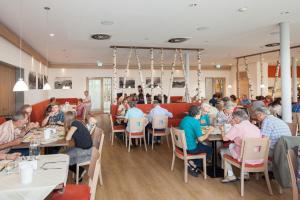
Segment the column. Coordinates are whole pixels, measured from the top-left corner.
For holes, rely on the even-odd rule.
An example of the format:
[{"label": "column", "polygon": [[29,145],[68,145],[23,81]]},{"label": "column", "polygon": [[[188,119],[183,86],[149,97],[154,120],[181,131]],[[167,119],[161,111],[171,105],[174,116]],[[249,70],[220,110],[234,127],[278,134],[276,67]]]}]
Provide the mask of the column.
[{"label": "column", "polygon": [[291,100],[291,83],[290,54],[290,36],[289,23],[287,22],[282,22],[278,25],[280,25],[280,53],[281,73],[281,80],[282,112],[282,118],[285,122],[290,123],[292,122]]},{"label": "column", "polygon": [[293,97],[293,102],[297,102],[298,100],[297,96],[298,96],[297,78],[297,59],[293,57],[292,60],[292,81]]},{"label": "column", "polygon": [[189,87],[190,83],[189,85],[190,73],[190,66],[189,57],[189,53],[190,52],[186,51],[184,53],[184,65],[185,71],[184,69],[185,83],[186,81],[185,86],[186,84],[185,91],[185,98],[186,102],[191,102],[190,92]]}]

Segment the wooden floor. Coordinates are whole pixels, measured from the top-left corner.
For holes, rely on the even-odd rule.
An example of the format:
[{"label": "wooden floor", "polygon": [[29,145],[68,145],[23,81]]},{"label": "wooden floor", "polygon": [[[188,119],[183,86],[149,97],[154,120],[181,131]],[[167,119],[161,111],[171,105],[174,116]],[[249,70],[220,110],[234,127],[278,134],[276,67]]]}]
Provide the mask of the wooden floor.
[{"label": "wooden floor", "polygon": [[105,144],[103,150],[103,156],[102,165],[104,185],[97,188],[96,200],[101,200],[146,200],[150,199],[163,200],[197,200],[201,199],[206,200],[234,200],[238,199],[251,200],[285,200],[292,199],[291,190],[285,190],[281,196],[278,192],[276,184],[272,181],[272,185],[274,196],[269,195],[265,181],[262,179],[257,182],[253,176],[250,181],[245,183],[245,195],[242,199],[239,192],[240,182],[225,184],[220,183],[220,178],[213,179],[209,178],[205,181],[201,175],[197,178],[189,176],[189,180],[187,184],[183,182],[183,162],[180,160],[176,160],[175,168],[173,172],[170,171],[171,159],[172,154],[166,143],[156,147],[153,151],[150,148],[147,153],[143,147],[135,147],[128,153],[123,142],[116,139],[114,146],[111,146],[109,139],[110,129],[109,118],[105,115],[101,115],[97,117],[100,123],[100,127],[105,131]]}]

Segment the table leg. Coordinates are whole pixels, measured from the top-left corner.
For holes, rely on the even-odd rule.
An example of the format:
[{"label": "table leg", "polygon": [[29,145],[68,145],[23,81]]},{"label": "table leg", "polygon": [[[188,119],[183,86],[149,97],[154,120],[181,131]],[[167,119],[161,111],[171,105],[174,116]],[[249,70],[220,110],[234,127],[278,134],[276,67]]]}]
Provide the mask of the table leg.
[{"label": "table leg", "polygon": [[208,167],[207,174],[208,172],[208,176],[210,176],[212,178],[223,177],[223,170],[219,167],[217,165],[217,160],[218,156],[217,149],[217,142],[218,141],[214,140],[212,142],[212,150],[213,148],[212,157],[212,165]]}]

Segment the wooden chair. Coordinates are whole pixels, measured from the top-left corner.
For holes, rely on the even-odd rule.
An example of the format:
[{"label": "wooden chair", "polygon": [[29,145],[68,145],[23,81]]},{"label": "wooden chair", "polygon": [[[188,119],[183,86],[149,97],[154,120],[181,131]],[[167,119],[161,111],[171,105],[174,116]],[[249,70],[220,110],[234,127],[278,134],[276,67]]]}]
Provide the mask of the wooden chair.
[{"label": "wooden chair", "polygon": [[119,125],[115,126],[113,120],[112,115],[110,115],[111,127],[112,132],[111,133],[111,145],[113,145],[115,134],[116,133],[125,133],[125,126],[123,125]]},{"label": "wooden chair", "polygon": [[168,146],[169,148],[169,142],[168,137],[169,133],[168,126],[168,117],[166,116],[154,116],[152,122],[152,128],[153,129],[149,130],[148,139],[148,146],[150,142],[150,132],[152,135],[152,149],[153,151],[154,142],[154,138],[160,136],[166,136],[166,138]]},{"label": "wooden chair", "polygon": [[298,130],[297,134],[299,132],[300,124],[300,113],[293,112],[292,115],[292,117],[293,121],[291,121],[297,123]]},{"label": "wooden chair", "polygon": [[297,172],[297,161],[296,156],[293,150],[291,148],[289,151],[288,149],[287,157],[289,169],[291,179],[292,191],[293,196],[293,200],[299,200],[299,191],[298,189],[296,176]]},{"label": "wooden chair", "polygon": [[175,159],[177,157],[183,160],[184,162],[184,180],[186,184],[188,181],[188,160],[198,159],[202,159],[203,161],[203,167],[204,179],[208,178],[207,177],[206,170],[206,153],[202,153],[195,155],[191,154],[187,154],[187,148],[185,134],[183,130],[175,129],[177,128],[172,127],[171,130],[171,134],[173,150],[173,155],[171,167],[171,171],[175,170],[174,169]]},{"label": "wooden chair", "polygon": [[[99,150],[100,145],[101,141],[103,144],[103,140],[102,142],[104,135],[103,130],[95,126],[95,127],[92,134],[93,142],[93,146],[97,149]],[[79,180],[79,168],[83,166],[90,165],[91,160],[81,163],[77,163],[76,166],[76,184],[78,184]],[[102,179],[101,166],[100,164],[100,177],[99,175],[100,181],[100,185],[103,185]],[[102,146],[100,147],[102,148]],[[102,151],[102,149],[100,150]]]},{"label": "wooden chair", "polygon": [[[265,137],[266,138],[248,138],[243,141],[241,151],[241,162],[238,161],[238,160],[227,154],[224,155],[224,163],[227,162],[232,165],[236,167],[241,169],[240,175],[241,179],[241,196],[244,196],[244,173],[247,172],[252,172],[256,173],[260,172],[264,172],[265,177],[267,185],[270,195],[273,195],[272,189],[270,183],[268,172],[268,165],[269,143],[269,138]],[[247,160],[262,160],[262,164],[246,164]],[[224,178],[227,174],[227,171],[225,163],[224,166]]]},{"label": "wooden chair", "polygon": [[[51,197],[52,200],[95,200],[96,188],[97,190],[98,177],[100,177],[101,177],[101,159],[102,150],[104,137],[103,133],[100,138],[102,138],[101,139],[98,150],[96,147],[93,147],[92,152],[92,156],[88,171],[89,181],[88,185],[83,185],[67,184],[65,188],[63,193],[59,192],[55,192]],[[103,180],[100,178],[100,182]]]},{"label": "wooden chair", "polygon": [[289,127],[291,131],[292,136],[297,136],[297,128],[298,124],[294,122],[290,123],[287,123],[287,124]]},{"label": "wooden chair", "polygon": [[[144,139],[145,150],[147,151],[147,147],[145,135],[145,127],[147,123],[146,124],[146,120],[143,116],[143,118],[129,118],[129,122],[128,120],[129,126],[129,131],[126,130],[125,133],[125,137],[126,147],[128,146],[128,152],[130,152],[130,148],[132,143],[132,139],[140,139],[140,147],[141,145],[141,139]],[[134,132],[131,131],[133,130]],[[128,144],[127,143],[128,140]]]}]

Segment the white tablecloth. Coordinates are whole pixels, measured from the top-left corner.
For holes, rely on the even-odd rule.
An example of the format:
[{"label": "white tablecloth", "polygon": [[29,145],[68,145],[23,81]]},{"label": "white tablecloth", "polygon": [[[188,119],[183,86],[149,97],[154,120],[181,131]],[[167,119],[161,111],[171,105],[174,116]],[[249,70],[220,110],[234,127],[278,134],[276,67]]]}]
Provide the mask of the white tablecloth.
[{"label": "white tablecloth", "polygon": [[[69,159],[69,155],[59,154],[54,155],[45,155],[39,156],[38,163],[38,169],[34,171],[33,180],[31,184],[23,185],[21,182],[20,174],[18,173],[7,175],[5,174],[4,169],[0,174],[0,200],[42,200],[46,198],[57,186],[63,183],[66,184],[68,173]],[[44,170],[39,167],[46,162],[56,162],[58,163],[53,163],[45,165],[45,167],[50,168],[62,168],[60,169],[54,169]],[[56,161],[65,161],[63,162],[58,162]]]}]

